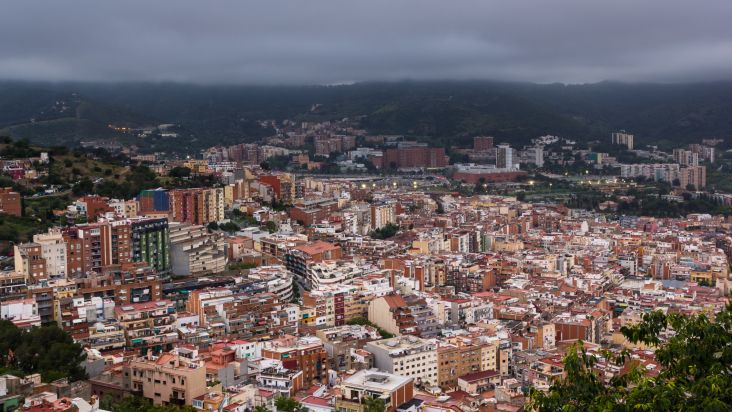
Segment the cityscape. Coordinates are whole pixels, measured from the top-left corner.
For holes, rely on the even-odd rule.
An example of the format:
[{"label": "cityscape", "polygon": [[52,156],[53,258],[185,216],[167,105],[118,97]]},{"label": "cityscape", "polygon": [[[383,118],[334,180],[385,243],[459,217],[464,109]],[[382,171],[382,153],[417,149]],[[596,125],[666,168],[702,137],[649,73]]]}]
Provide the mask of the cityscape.
[{"label": "cityscape", "polygon": [[438,1],[266,2],[56,2],[41,0],[0,5],[0,337],[0,412],[539,412],[732,411],[732,102],[730,5],[723,2],[544,2]]}]

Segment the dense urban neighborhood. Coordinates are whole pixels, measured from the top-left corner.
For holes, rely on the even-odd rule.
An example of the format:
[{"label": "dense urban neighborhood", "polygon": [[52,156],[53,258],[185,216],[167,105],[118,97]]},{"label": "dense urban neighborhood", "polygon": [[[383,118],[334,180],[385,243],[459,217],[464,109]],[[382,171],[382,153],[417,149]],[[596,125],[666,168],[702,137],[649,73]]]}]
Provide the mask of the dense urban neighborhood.
[{"label": "dense urban neighborhood", "polygon": [[[708,140],[664,153],[655,147],[635,148],[633,135],[622,132],[588,144],[549,135],[535,138],[529,146],[516,147],[487,136],[474,136],[472,148],[436,147],[398,135],[368,135],[356,119],[328,122],[260,121],[261,127],[276,131],[261,142],[211,147],[191,156],[144,152],[113,142],[84,142],[78,147],[43,147],[5,137],[0,153],[3,168],[0,223],[3,271],[0,289],[0,347],[5,371],[0,380],[2,411],[73,412],[150,410],[352,412],[465,412],[549,410],[559,382],[579,382],[587,370],[600,388],[644,376],[661,377],[671,368],[663,347],[677,347],[683,324],[646,336],[652,316],[713,316],[729,312],[732,199],[719,175],[730,166],[731,153],[714,149],[723,140]],[[123,132],[136,134],[164,133],[172,124]]]}]

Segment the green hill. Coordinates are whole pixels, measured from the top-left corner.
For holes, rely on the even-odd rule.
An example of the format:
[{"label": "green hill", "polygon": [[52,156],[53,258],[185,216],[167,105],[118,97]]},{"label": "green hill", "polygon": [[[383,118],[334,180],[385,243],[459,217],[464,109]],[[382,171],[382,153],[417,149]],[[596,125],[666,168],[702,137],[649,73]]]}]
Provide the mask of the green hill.
[{"label": "green hill", "polygon": [[[366,82],[339,86],[203,86],[184,84],[117,83],[113,84],[85,83],[0,83],[0,127],[15,137],[28,132],[30,139],[49,142],[58,139],[90,140],[94,138],[128,141],[128,137],[85,124],[71,126],[58,120],[67,117],[90,122],[97,126],[136,126],[161,123],[181,125],[180,137],[171,141],[142,141],[142,147],[192,152],[212,145],[259,141],[274,132],[261,126],[255,121],[265,119],[307,121],[333,120],[366,115],[361,122],[370,133],[402,134],[444,145],[469,146],[472,135],[485,134],[519,145],[528,143],[529,139],[548,134],[584,141],[609,141],[611,132],[623,129],[635,135],[637,148],[647,144],[659,144],[665,148],[676,147],[706,138],[724,138],[732,132],[732,82],[684,84],[631,84],[612,82],[577,85],[472,81],[417,82],[406,81],[393,83]],[[61,114],[55,101],[73,103]],[[36,123],[52,121],[48,126],[28,126],[32,117]],[[719,147],[732,148],[732,138]]]}]

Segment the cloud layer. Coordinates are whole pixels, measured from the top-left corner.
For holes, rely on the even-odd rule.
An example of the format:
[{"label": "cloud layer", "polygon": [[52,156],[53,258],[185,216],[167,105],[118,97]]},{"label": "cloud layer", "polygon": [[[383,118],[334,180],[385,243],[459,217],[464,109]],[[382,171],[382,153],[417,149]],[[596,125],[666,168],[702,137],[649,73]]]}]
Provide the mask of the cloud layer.
[{"label": "cloud layer", "polygon": [[38,0],[30,2],[5,1],[0,6],[0,79],[99,81],[172,81],[206,83],[269,84],[331,84],[367,80],[435,79],[483,79],[578,83],[606,80],[671,82],[732,79],[732,27],[728,22],[732,9],[730,1],[706,0],[702,2],[667,0],[622,1],[504,0],[443,1],[437,0],[304,1],[294,0],[241,1],[129,0],[115,2]]}]

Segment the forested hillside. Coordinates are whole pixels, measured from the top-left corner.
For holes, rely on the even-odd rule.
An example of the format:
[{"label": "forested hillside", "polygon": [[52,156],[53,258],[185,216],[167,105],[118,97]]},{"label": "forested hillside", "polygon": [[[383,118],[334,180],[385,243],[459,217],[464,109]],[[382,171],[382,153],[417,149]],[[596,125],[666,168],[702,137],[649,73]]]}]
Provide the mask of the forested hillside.
[{"label": "forested hillside", "polygon": [[[42,83],[0,83],[0,127],[7,127],[0,132],[43,142],[67,142],[86,139],[127,139],[106,126],[110,124],[138,126],[153,123],[179,124],[185,132],[175,142],[135,142],[140,145],[153,145],[193,151],[210,145],[257,141],[274,131],[260,126],[256,121],[266,119],[308,121],[332,120],[365,115],[362,123],[370,133],[403,134],[446,145],[469,146],[472,135],[485,134],[519,145],[528,143],[531,138],[549,134],[585,141],[609,139],[609,133],[622,129],[636,136],[636,146],[659,144],[666,149],[709,138],[724,138],[732,133],[732,82],[685,84],[631,84],[611,82],[577,85],[492,82],[405,82],[391,83],[368,82],[337,86],[204,86],[169,83],[156,84]],[[57,102],[65,101],[68,108],[61,113]],[[721,148],[732,147],[731,138]],[[48,125],[33,125],[51,121]]]}]

